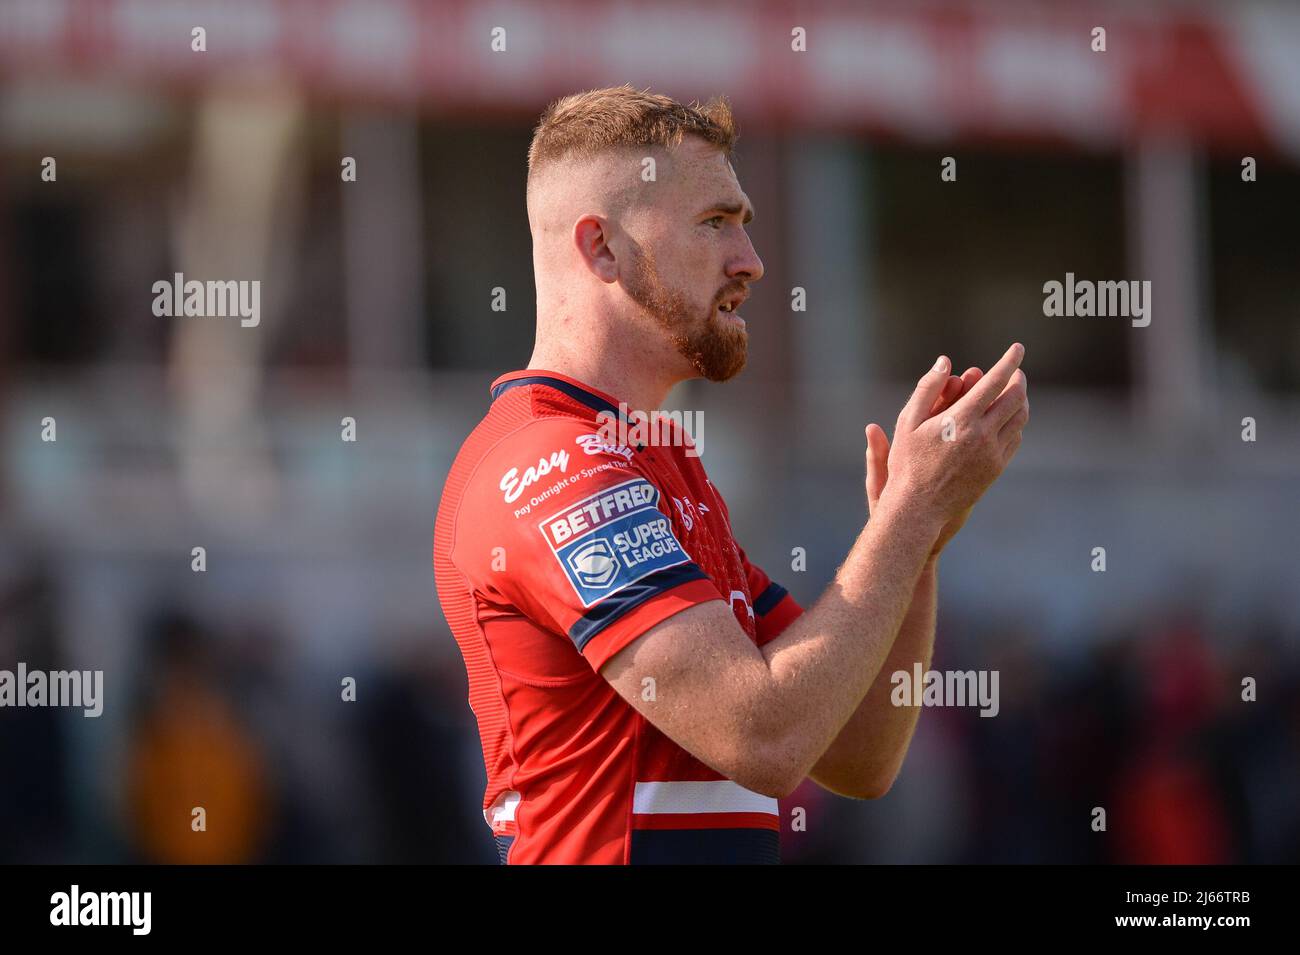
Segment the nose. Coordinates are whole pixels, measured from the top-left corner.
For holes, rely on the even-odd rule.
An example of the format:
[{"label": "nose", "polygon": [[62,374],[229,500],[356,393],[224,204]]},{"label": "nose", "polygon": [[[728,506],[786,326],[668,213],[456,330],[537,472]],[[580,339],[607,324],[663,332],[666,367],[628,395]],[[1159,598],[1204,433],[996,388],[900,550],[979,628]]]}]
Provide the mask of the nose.
[{"label": "nose", "polygon": [[760,280],[764,273],[764,267],[751,242],[748,235],[741,231],[741,247],[728,261],[726,271],[728,278],[751,282]]}]

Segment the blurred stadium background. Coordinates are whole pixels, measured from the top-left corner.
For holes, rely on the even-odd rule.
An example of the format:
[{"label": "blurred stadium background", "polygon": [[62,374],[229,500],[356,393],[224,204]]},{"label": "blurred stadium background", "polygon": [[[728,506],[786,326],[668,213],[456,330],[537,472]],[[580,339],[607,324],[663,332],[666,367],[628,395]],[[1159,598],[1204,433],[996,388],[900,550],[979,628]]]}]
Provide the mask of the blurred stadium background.
[{"label": "blurred stadium background", "polygon": [[[672,395],[675,406],[705,410],[704,458],[751,556],[807,603],[819,593],[862,523],[862,425],[891,422],[915,379],[940,351],[985,368],[1013,339],[1026,342],[1034,412],[1024,449],[943,558],[936,667],[1001,670],[1001,715],[926,710],[899,784],[880,802],[839,801],[807,783],[787,804],[808,807],[808,832],[782,834],[786,862],[1271,862],[1300,860],[1300,298],[1300,7],[1270,2],[714,3],[705,13],[686,4],[238,0],[0,0],[0,665],[105,670],[105,715],[34,709],[0,711],[0,861],[495,862],[479,809],[483,772],[458,653],[436,603],[430,557],[434,514],[450,458],[486,406],[491,378],[526,364],[532,343],[532,276],[523,182],[531,123],[554,96],[628,82],[689,101],[728,94],[742,129],[736,170],[760,213],[750,230],[768,273],[750,301],[751,365],[732,385],[685,384]],[[1154,320],[1044,318],[1042,284],[1065,275],[1153,282]],[[155,318],[151,285],[173,276],[261,280],[262,320]],[[192,805],[208,807],[208,838],[189,837]],[[1109,833],[1092,833],[1089,811],[1108,807]],[[1242,677],[1258,679],[1259,702],[1240,702]],[[358,679],[358,702],[340,703],[342,677]],[[941,157],[957,158],[958,181],[940,183]],[[207,548],[208,571],[191,572],[191,547]],[[807,549],[807,572],[788,571],[793,547]],[[343,416],[356,417],[357,443],[339,440]],[[1107,28],[1107,52],[1089,50],[1092,27]],[[339,181],[343,156],[356,157],[357,182]],[[807,312],[789,310],[792,287],[807,289]],[[793,27],[807,29],[808,52],[790,51]],[[1090,571],[1093,547],[1107,548],[1107,572]],[[192,27],[206,28],[207,52],[190,50]],[[58,442],[40,440],[43,417],[56,418]],[[1258,161],[1258,182],[1242,182],[1243,157]],[[41,181],[43,158],[57,160],[57,182]],[[491,51],[492,28],[505,28],[506,51]],[[1246,416],[1257,420],[1257,442],[1240,438]]]}]

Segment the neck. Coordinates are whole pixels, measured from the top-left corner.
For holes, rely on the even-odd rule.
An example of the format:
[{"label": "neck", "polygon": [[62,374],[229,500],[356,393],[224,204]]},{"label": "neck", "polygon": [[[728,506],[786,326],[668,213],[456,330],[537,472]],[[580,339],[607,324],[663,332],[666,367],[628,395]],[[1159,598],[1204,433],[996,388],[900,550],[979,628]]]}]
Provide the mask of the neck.
[{"label": "neck", "polygon": [[[617,337],[605,334],[598,342],[585,339],[579,344],[566,337],[543,335],[540,321],[538,338],[527,368],[533,370],[556,372],[570,377],[625,403],[632,410],[650,411],[662,408],[671,387],[688,376],[664,371],[683,361],[669,341],[661,340],[652,344],[636,340],[637,336]],[[663,354],[666,348],[672,354]]]}]

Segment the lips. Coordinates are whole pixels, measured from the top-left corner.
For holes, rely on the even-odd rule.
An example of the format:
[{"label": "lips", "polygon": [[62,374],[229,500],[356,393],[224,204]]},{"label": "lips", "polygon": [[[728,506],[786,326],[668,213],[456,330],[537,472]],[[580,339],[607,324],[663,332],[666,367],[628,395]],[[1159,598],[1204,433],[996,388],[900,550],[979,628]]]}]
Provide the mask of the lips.
[{"label": "lips", "polygon": [[726,313],[734,313],[739,306],[747,299],[748,295],[743,293],[735,293],[723,299],[717,309]]},{"label": "lips", "polygon": [[727,325],[738,327],[742,329],[746,327],[745,319],[735,312],[735,308],[744,300],[743,298],[727,300],[716,308],[716,312],[721,316],[719,320]]}]

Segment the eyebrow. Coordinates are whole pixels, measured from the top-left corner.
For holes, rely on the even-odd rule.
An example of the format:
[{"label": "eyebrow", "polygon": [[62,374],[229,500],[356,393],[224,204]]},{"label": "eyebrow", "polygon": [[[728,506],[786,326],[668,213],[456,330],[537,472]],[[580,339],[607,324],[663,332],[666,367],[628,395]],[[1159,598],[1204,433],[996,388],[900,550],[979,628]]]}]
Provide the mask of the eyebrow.
[{"label": "eyebrow", "polygon": [[[742,203],[726,202],[717,202],[712,205],[701,213],[708,212],[722,212],[729,215],[736,215],[747,209]],[[747,224],[754,218],[755,212],[751,206],[747,211],[742,221],[743,224]]]}]

